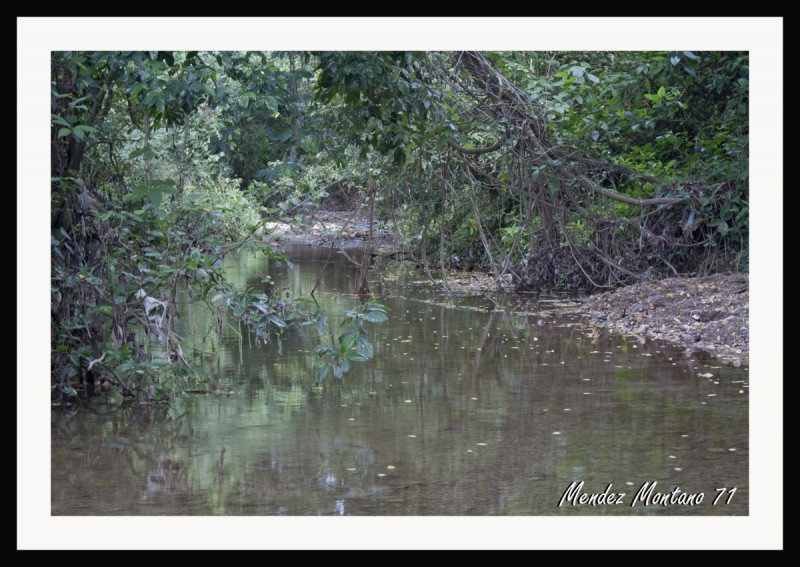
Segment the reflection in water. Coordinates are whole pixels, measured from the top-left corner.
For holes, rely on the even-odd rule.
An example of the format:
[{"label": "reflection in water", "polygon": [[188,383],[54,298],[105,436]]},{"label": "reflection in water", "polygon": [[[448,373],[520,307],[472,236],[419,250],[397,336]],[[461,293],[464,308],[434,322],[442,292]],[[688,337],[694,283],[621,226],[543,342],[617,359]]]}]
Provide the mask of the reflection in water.
[{"label": "reflection in water", "polygon": [[[52,412],[52,514],[61,515],[411,515],[748,514],[748,374],[745,368],[720,367],[708,358],[689,359],[679,351],[607,336],[594,341],[565,321],[537,313],[510,316],[487,299],[439,295],[397,266],[393,271],[373,272],[369,285],[374,299],[392,308],[390,321],[372,327],[376,358],[356,365],[340,383],[331,378],[321,386],[314,385],[314,348],[320,341],[311,328],[289,330],[281,342],[258,348],[226,325],[222,341],[206,330],[216,322],[206,311],[188,306],[184,333],[202,353],[192,363],[214,384],[237,393],[229,398],[197,395],[177,401],[173,410],[143,405],[115,410],[97,403],[70,413]],[[267,272],[276,282],[275,293],[306,297],[314,286],[330,250],[300,246],[287,249],[296,267],[289,271],[266,258],[246,257],[230,265],[229,276],[234,285],[257,287]],[[336,328],[341,313],[357,304],[358,269],[334,252],[315,294]],[[698,506],[630,504],[641,484],[657,480],[657,492],[705,492],[705,500]],[[625,505],[557,505],[572,481],[583,481],[585,493],[626,492]],[[729,504],[711,505],[719,488],[735,489]]]}]

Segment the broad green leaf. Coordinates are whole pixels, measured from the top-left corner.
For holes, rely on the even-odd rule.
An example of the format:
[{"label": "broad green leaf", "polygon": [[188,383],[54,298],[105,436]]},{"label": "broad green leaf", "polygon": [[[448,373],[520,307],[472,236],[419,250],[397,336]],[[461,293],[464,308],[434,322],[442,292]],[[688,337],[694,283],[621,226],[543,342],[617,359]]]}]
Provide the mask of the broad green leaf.
[{"label": "broad green leaf", "polygon": [[369,358],[362,355],[356,352],[350,352],[347,356],[347,360],[353,362],[363,362],[368,360]]},{"label": "broad green leaf", "polygon": [[351,348],[356,340],[356,336],[348,332],[349,333],[344,333],[339,336],[340,352],[345,352]]},{"label": "broad green leaf", "polygon": [[60,125],[68,127],[71,127],[71,124],[61,117],[57,115],[53,114],[51,116],[52,123],[53,122]]},{"label": "broad green leaf", "polygon": [[286,328],[287,324],[281,319],[272,313],[269,317],[270,322],[280,328]]},{"label": "broad green leaf", "polygon": [[374,323],[380,323],[385,321],[389,318],[384,311],[378,310],[367,310],[362,316],[364,320]]},{"label": "broad green leaf", "polygon": [[135,98],[138,97],[139,93],[144,89],[146,85],[143,83],[137,83],[131,90],[131,98]]},{"label": "broad green leaf", "polygon": [[74,131],[78,131],[82,133],[88,132],[89,133],[94,133],[98,132],[98,129],[91,126],[85,125],[79,125],[74,128]]},{"label": "broad green leaf", "polygon": [[148,194],[147,187],[146,185],[137,185],[132,188],[131,193],[126,194],[123,198],[123,202],[135,202],[144,198],[145,195]]},{"label": "broad green leaf", "polygon": [[57,137],[63,137],[68,135],[73,131],[69,128],[65,127],[60,129],[59,129]]},{"label": "broad green leaf", "polygon": [[373,358],[374,353],[374,348],[372,344],[366,336],[360,335],[356,340],[356,352],[360,355],[367,359]]}]

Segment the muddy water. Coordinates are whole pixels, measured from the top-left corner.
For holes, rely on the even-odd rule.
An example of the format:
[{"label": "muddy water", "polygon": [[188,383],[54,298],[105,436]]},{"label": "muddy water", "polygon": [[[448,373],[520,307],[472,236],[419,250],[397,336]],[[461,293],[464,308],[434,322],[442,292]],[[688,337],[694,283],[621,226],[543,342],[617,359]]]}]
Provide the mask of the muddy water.
[{"label": "muddy water", "polygon": [[[314,385],[314,348],[320,341],[311,328],[290,330],[281,343],[258,347],[226,325],[221,342],[209,329],[211,315],[188,305],[184,336],[206,354],[192,359],[209,388],[234,392],[229,396],[190,395],[169,409],[142,405],[119,409],[97,402],[77,410],[52,413],[52,511],[53,515],[744,515],[748,513],[748,372],[654,343],[643,344],[603,335],[595,343],[569,319],[537,314],[546,305],[527,297],[527,314],[513,315],[501,308],[521,298],[448,297],[437,293],[400,265],[370,273],[372,297],[392,309],[390,321],[372,326],[376,358],[356,365],[339,383],[331,378],[322,386]],[[268,272],[276,282],[275,293],[308,296],[329,256],[329,249],[290,245],[293,271],[266,258],[248,256],[230,265],[229,277],[238,285],[261,286],[261,276]],[[358,270],[340,254],[331,255],[315,295],[334,323],[343,311],[357,305]]]}]

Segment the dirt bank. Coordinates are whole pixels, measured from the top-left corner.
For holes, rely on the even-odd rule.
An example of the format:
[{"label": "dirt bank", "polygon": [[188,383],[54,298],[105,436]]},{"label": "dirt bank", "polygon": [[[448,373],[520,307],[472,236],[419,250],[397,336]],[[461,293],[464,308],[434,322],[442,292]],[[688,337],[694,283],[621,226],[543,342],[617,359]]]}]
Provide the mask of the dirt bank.
[{"label": "dirt bank", "polygon": [[661,339],[694,351],[707,352],[726,362],[737,365],[749,363],[749,282],[747,274],[719,274],[711,276],[690,278],[678,277],[634,285],[586,298],[583,309],[594,325],[641,339]]},{"label": "dirt bank", "polygon": [[[275,221],[265,224],[265,232],[269,237],[289,242],[313,245],[349,248],[365,246],[370,234],[370,222],[368,214],[350,211],[322,211],[310,210],[298,215],[300,222],[296,224]],[[382,221],[375,219],[372,225],[372,244],[378,254],[386,254],[396,251],[400,244],[400,237],[393,233]]]}]

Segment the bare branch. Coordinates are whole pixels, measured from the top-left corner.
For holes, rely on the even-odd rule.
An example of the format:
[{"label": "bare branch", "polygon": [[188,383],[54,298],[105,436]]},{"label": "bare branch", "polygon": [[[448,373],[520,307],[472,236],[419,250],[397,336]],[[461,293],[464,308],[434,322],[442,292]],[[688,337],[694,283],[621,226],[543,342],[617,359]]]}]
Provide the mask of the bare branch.
[{"label": "bare branch", "polygon": [[451,139],[447,144],[459,152],[465,154],[477,155],[489,153],[496,151],[502,147],[504,139],[499,140],[490,146],[474,148],[467,148],[460,145]]}]

